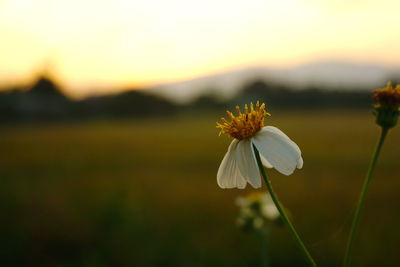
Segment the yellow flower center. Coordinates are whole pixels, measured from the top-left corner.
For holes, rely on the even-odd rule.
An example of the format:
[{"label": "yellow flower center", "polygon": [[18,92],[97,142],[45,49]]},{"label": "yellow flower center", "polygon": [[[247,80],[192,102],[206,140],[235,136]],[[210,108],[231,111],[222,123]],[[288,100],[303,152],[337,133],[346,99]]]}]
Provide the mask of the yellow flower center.
[{"label": "yellow flower center", "polygon": [[259,192],[253,192],[249,194],[246,197],[246,199],[252,202],[261,202],[262,198],[265,193]]},{"label": "yellow flower center", "polygon": [[264,120],[266,116],[270,116],[270,114],[265,111],[265,103],[261,104],[257,101],[255,108],[253,104],[254,103],[250,103],[250,111],[247,104],[246,104],[244,108],[244,112],[242,113],[239,106],[236,106],[237,116],[235,116],[232,112],[228,111],[227,112],[228,115],[232,121],[228,122],[225,118],[221,118],[222,123],[217,122],[217,126],[216,127],[220,129],[219,135],[224,134],[230,135],[234,138],[241,140],[252,136],[260,130],[264,125]]}]

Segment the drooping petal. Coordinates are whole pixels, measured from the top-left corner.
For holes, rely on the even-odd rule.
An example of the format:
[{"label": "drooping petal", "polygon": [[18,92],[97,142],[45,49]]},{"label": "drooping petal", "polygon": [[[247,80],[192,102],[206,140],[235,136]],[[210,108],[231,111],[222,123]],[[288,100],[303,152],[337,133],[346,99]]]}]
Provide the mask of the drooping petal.
[{"label": "drooping petal", "polygon": [[265,159],[263,155],[260,154],[260,158],[263,165],[268,168],[273,168],[273,167],[270,162],[269,162]]},{"label": "drooping petal", "polygon": [[217,181],[218,185],[222,188],[237,188],[242,189],[246,187],[246,181],[239,170],[236,158],[236,149],[239,141],[235,139],[231,143],[226,154],[225,155],[218,170],[217,175]]},{"label": "drooping petal", "polygon": [[251,141],[248,139],[244,139],[239,141],[236,147],[236,160],[240,171],[243,177],[255,188],[261,187],[261,178],[258,166],[257,165]]},{"label": "drooping petal", "polygon": [[[259,131],[261,132],[266,131],[274,133],[280,136],[289,140],[294,143],[288,136],[279,129],[277,127],[271,126],[265,126]],[[301,155],[301,152],[298,146],[295,144],[296,145],[295,147],[299,154],[300,153]]]},{"label": "drooping petal", "polygon": [[303,167],[303,162],[304,164],[302,157],[300,157],[297,164],[297,168],[300,169]]},{"label": "drooping petal", "polygon": [[278,171],[283,174],[288,175],[292,174],[296,167],[301,168],[303,164],[303,161],[301,157],[301,152],[298,146],[288,137],[281,131],[278,128],[270,126],[266,126],[254,136],[253,135],[252,141],[263,157]]}]

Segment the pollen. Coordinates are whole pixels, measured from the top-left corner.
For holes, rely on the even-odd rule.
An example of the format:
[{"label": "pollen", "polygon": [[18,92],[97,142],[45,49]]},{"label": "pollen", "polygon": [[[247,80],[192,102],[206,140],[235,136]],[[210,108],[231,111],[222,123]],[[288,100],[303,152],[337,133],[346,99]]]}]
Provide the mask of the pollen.
[{"label": "pollen", "polygon": [[264,102],[261,106],[258,100],[256,104],[250,103],[250,109],[246,103],[243,112],[241,110],[239,106],[236,106],[237,115],[236,116],[231,112],[227,110],[227,114],[231,121],[226,120],[225,118],[221,118],[221,122],[217,122],[217,128],[220,129],[219,135],[224,134],[230,135],[232,137],[240,140],[248,138],[252,136],[256,133],[261,130],[264,125],[264,121],[265,117],[271,115],[265,110],[265,106]]}]

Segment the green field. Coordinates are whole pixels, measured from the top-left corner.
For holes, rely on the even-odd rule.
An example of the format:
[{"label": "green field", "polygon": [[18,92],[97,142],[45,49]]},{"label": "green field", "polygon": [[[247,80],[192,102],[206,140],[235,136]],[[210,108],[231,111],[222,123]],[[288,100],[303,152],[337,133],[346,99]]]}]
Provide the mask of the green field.
[{"label": "green field", "polygon": [[[128,121],[104,121],[41,125],[2,126],[0,130],[0,203],[2,213],[0,223],[0,266],[259,266],[260,245],[258,237],[251,233],[243,233],[235,227],[236,208],[233,199],[255,189],[237,190],[221,190],[216,183],[216,171],[230,141],[226,136],[218,137],[214,121],[223,114],[201,116],[173,117]],[[275,112],[267,123],[280,128],[301,147],[305,167],[287,178],[274,170],[268,171],[280,199],[290,211],[294,223],[317,262],[324,266],[339,266],[356,201],[379,131],[370,112]],[[400,188],[400,129],[398,127],[390,132],[372,182],[355,250],[354,266],[400,266],[400,256],[398,249],[400,238],[399,222]],[[272,230],[270,242],[271,262],[276,265],[306,265],[286,229],[277,227]]]}]

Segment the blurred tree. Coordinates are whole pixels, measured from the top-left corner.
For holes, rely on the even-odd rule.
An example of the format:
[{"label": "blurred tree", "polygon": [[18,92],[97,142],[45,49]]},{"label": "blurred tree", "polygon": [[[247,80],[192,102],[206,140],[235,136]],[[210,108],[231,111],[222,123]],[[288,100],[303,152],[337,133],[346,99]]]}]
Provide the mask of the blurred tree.
[{"label": "blurred tree", "polygon": [[84,112],[89,117],[101,116],[118,117],[137,117],[155,115],[166,115],[174,113],[176,110],[176,106],[170,102],[161,97],[144,93],[140,90],[128,90],[128,91],[115,95],[111,95],[88,98],[80,102],[81,108],[80,112]]},{"label": "blurred tree", "polygon": [[269,83],[259,79],[246,84],[235,98],[230,102],[242,105],[250,102],[254,102],[258,100],[264,102],[269,108],[276,109],[310,109],[333,108],[368,108],[371,102],[370,93],[365,91],[355,90],[350,88],[345,90],[337,90],[330,88],[324,88],[312,87],[301,89],[292,89],[282,85]]},{"label": "blurred tree", "polygon": [[70,101],[65,97],[56,83],[52,81],[49,77],[41,76],[28,91],[20,95],[18,103],[16,108],[21,115],[23,119],[34,120],[54,120],[68,117],[69,109],[69,105]]},{"label": "blurred tree", "polygon": [[[212,93],[207,93],[205,94],[200,96],[191,102],[189,105],[191,109],[206,110],[220,109],[221,108],[225,106],[225,102],[218,98],[218,96]],[[216,90],[207,90],[211,92],[214,91],[218,91]]]}]

